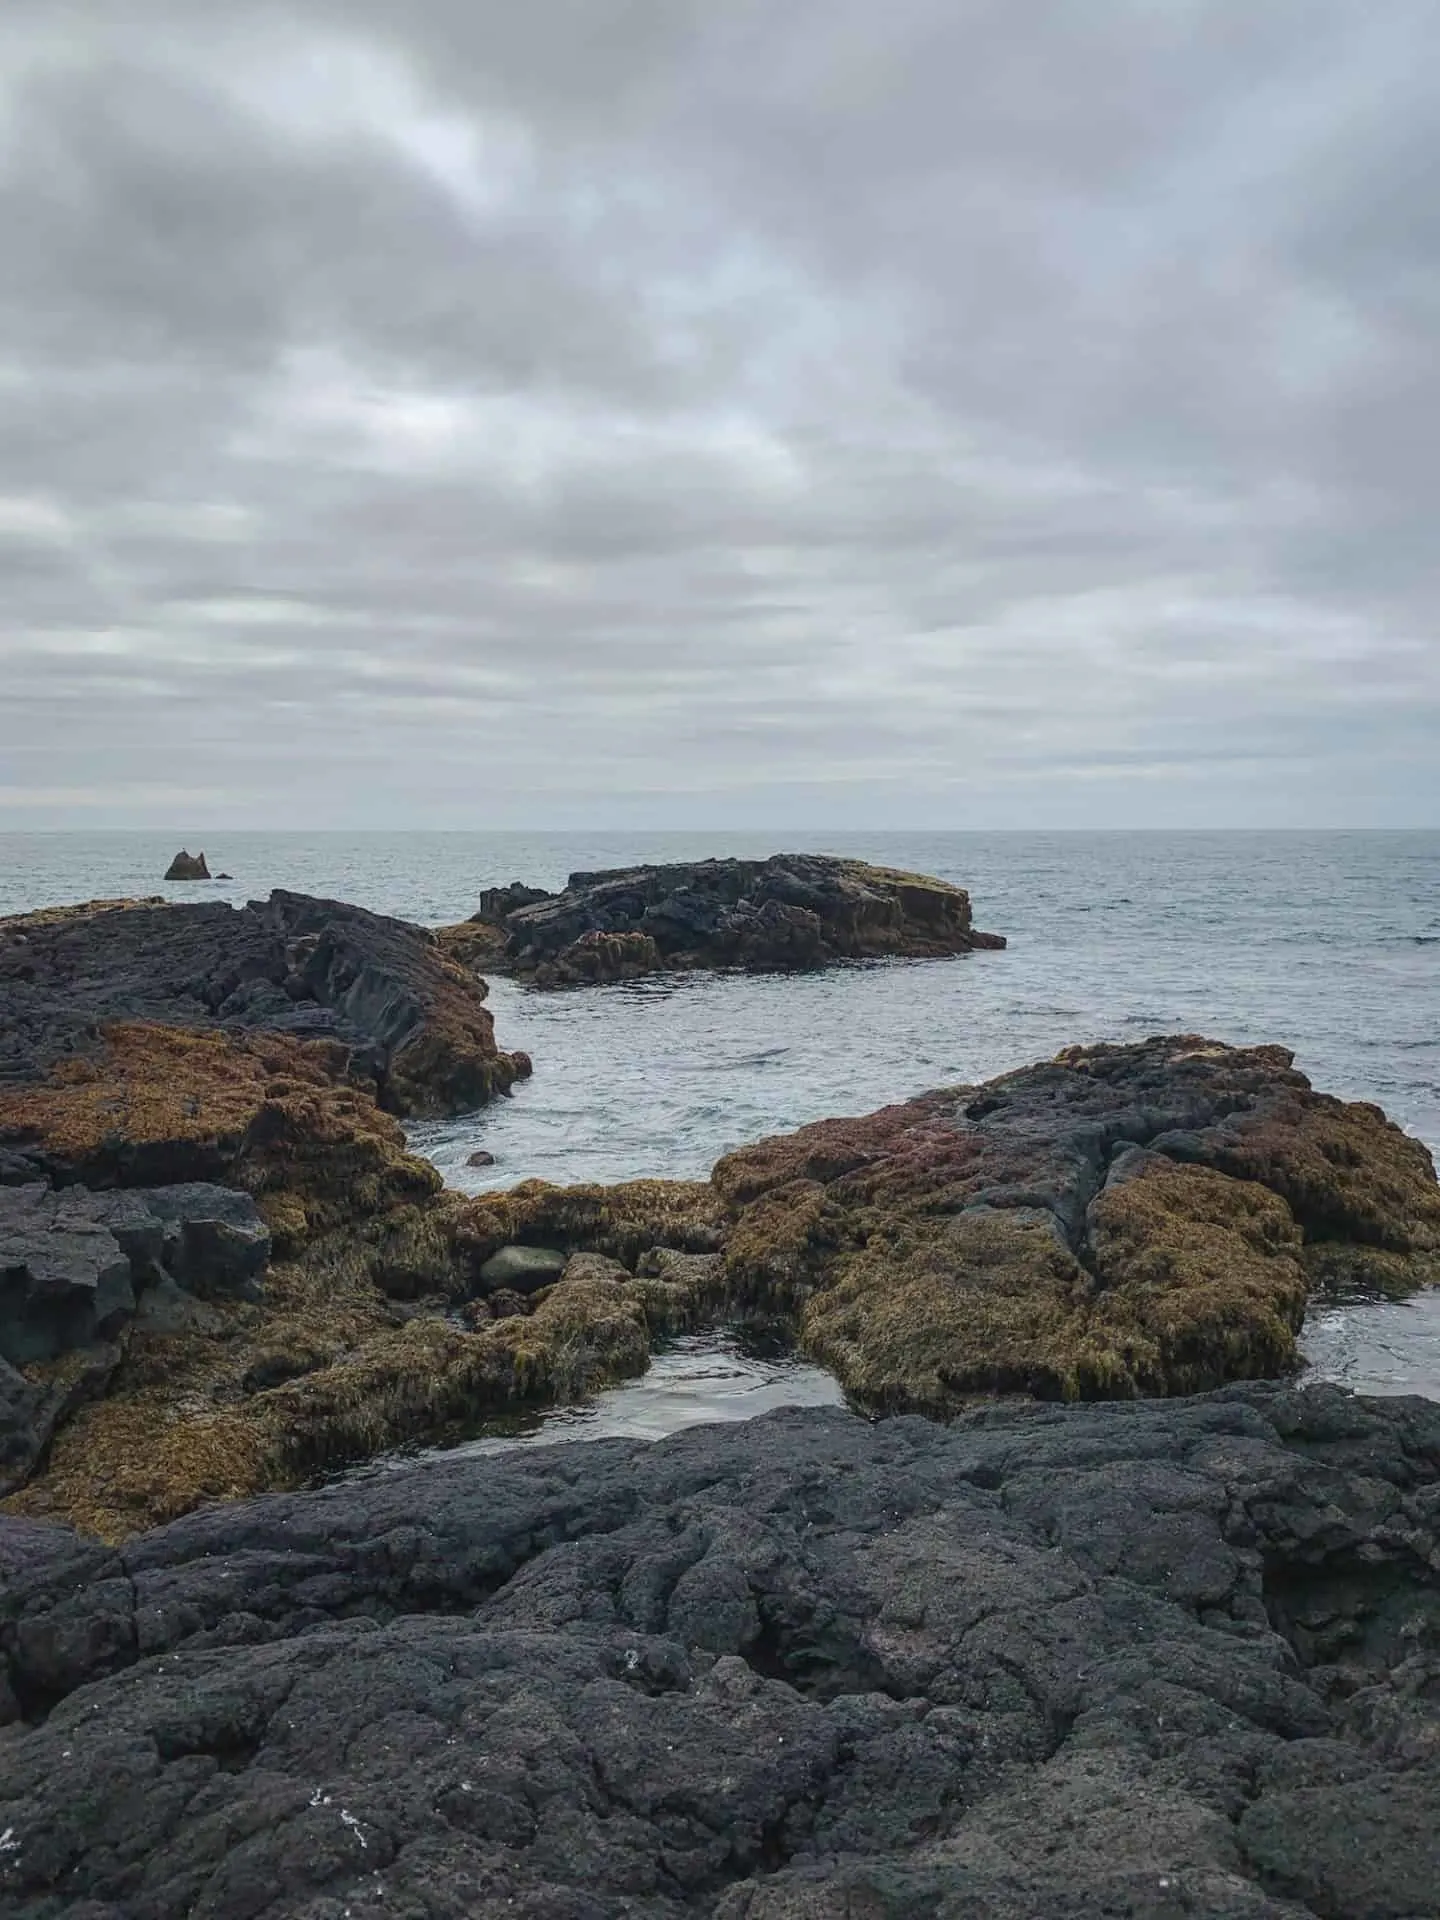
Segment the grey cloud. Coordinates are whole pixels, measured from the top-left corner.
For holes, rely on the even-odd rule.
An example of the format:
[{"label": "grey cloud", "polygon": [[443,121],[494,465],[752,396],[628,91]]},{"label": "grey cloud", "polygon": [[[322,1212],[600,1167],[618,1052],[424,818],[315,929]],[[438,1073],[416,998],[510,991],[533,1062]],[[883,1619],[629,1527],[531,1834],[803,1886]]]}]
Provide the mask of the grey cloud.
[{"label": "grey cloud", "polygon": [[10,0],[0,72],[0,812],[71,821],[155,818],[157,787],[217,796],[221,822],[468,823],[480,791],[516,826],[587,814],[694,820],[918,821],[1071,819],[1339,819],[1347,784],[1375,819],[1440,818],[1440,786],[1416,746],[1440,713],[1435,634],[1440,234],[1427,188],[1440,154],[1423,4],[1312,0],[998,4],[1000,0],[818,0],[702,6],[695,0],[289,0],[204,17],[175,0]]}]

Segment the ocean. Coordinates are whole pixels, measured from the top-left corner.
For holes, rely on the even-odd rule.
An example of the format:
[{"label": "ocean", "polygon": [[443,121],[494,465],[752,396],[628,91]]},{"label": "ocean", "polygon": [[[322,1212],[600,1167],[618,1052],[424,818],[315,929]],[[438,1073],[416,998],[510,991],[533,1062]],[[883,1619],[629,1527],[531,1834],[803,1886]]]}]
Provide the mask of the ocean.
[{"label": "ocean", "polygon": [[[0,914],[71,900],[144,894],[246,900],[284,885],[431,924],[466,918],[483,887],[515,879],[555,887],[573,870],[784,849],[844,853],[937,875],[970,888],[977,925],[1008,936],[1008,950],[937,962],[874,964],[796,978],[697,977],[544,995],[496,979],[490,992],[499,1043],[534,1055],[534,1080],[479,1115],[413,1129],[414,1141],[455,1186],[476,1189],[538,1176],[558,1182],[701,1175],[732,1146],[830,1114],[859,1113],[938,1085],[977,1081],[1077,1043],[1187,1030],[1234,1042],[1282,1042],[1320,1089],[1377,1103],[1440,1156],[1440,832],[1134,833],[673,834],[593,833],[240,834],[204,836],[209,865],[232,882],[168,887],[161,883],[176,837],[126,833],[0,834]],[[1440,1393],[1440,1295],[1414,1303],[1322,1309],[1307,1330],[1307,1350],[1319,1370],[1368,1390]],[[482,1146],[497,1162],[480,1173],[464,1164]]]}]

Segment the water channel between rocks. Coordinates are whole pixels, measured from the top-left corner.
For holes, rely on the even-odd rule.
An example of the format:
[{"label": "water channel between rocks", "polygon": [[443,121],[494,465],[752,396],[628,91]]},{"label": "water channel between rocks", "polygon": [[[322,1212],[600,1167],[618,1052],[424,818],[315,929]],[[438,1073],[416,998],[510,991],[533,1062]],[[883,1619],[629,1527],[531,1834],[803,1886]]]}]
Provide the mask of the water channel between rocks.
[{"label": "water channel between rocks", "polygon": [[[351,1472],[350,1479],[433,1458],[484,1457],[520,1448],[606,1438],[657,1440],[697,1424],[742,1422],[782,1407],[844,1405],[844,1393],[831,1375],[792,1352],[743,1328],[723,1327],[677,1338],[657,1351],[646,1374],[577,1403],[509,1420],[450,1447],[402,1450]],[[1424,1394],[1440,1373],[1440,1295],[1439,1291],[1404,1301],[1362,1301],[1314,1304],[1300,1343],[1307,1365],[1302,1378],[1331,1380],[1365,1394],[1386,1395]]]}]

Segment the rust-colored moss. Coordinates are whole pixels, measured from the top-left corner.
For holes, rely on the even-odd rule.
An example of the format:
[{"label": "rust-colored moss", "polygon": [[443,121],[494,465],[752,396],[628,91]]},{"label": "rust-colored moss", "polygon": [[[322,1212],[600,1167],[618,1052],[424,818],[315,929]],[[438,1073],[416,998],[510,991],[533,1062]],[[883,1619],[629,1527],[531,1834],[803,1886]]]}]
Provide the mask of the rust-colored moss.
[{"label": "rust-colored moss", "polygon": [[0,916],[0,942],[15,938],[23,938],[32,930],[75,922],[102,914],[166,905],[165,897],[157,895],[96,900],[81,903],[50,906],[15,915]]},{"label": "rust-colored moss", "polygon": [[439,941],[431,950],[435,966],[426,981],[426,1017],[412,1035],[391,1054],[384,1086],[385,1103],[398,1113],[418,1116],[451,1113],[484,1104],[530,1075],[533,1067],[528,1054],[500,1052],[495,1042],[493,1017],[484,1003],[486,984]]},{"label": "rust-colored moss", "polygon": [[1104,1191],[1091,1210],[1090,1229],[1095,1268],[1103,1281],[1090,1314],[1090,1338],[1111,1348],[1137,1392],[1198,1392],[1229,1380],[1277,1376],[1292,1370],[1308,1292],[1301,1233],[1285,1200],[1255,1182],[1228,1178],[1208,1169],[1155,1160],[1140,1176]]},{"label": "rust-colored moss", "polygon": [[463,968],[474,971],[484,967],[491,967],[503,956],[508,936],[504,928],[496,923],[472,920],[440,927],[434,930],[436,942],[445,954]]},{"label": "rust-colored moss", "polygon": [[214,1180],[242,1186],[265,1200],[273,1228],[291,1242],[330,1225],[437,1192],[442,1182],[432,1167],[407,1152],[403,1131],[365,1089],[346,1082],[344,1049],[270,1034],[193,1030],[143,1023],[120,1023],[106,1029],[103,1053],[64,1060],[43,1083],[14,1087],[0,1095],[0,1140],[39,1150],[45,1161],[92,1185]]},{"label": "rust-colored moss", "polygon": [[692,1251],[711,1251],[719,1245],[722,1210],[710,1183],[643,1179],[613,1186],[579,1185],[567,1188],[532,1179],[506,1191],[479,1195],[462,1207],[457,1226],[457,1245],[475,1269],[502,1246],[516,1243],[568,1251],[594,1251],[632,1265],[644,1251],[663,1246]]},{"label": "rust-colored moss", "polygon": [[1240,1179],[1260,1182],[1285,1198],[1303,1228],[1316,1274],[1323,1274],[1331,1262],[1363,1279],[1366,1270],[1398,1274],[1393,1261],[1366,1262],[1365,1253],[1404,1257],[1409,1273],[1407,1291],[1418,1285],[1440,1283],[1440,1193],[1430,1152],[1369,1103],[1347,1103],[1314,1094],[1274,1103],[1211,1150],[1209,1164]]},{"label": "rust-colored moss", "polygon": [[1079,1348],[1090,1280],[1047,1222],[1000,1212],[976,1212],[879,1237],[859,1251],[836,1259],[827,1285],[814,1292],[800,1312],[801,1346],[830,1369],[853,1396],[880,1410],[944,1414],[980,1394],[1019,1393],[1075,1399],[1100,1382]]}]

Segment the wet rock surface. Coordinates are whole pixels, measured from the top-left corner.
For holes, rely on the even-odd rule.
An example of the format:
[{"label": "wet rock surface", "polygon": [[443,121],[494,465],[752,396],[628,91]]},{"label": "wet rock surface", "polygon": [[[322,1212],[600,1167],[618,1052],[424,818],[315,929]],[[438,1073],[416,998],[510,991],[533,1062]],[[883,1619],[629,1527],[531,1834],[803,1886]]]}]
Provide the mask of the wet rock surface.
[{"label": "wet rock surface", "polygon": [[553,895],[517,883],[485,892],[473,921],[441,931],[442,942],[467,964],[499,967],[544,987],[638,978],[658,971],[711,968],[777,971],[811,969],[838,961],[891,956],[938,957],[1006,943],[973,927],[969,896],[964,890],[927,876],[906,874],[853,861],[808,854],[778,855],[764,861],[731,859],[572,874],[563,892]]},{"label": "wet rock surface", "polygon": [[348,1911],[454,1920],[477,1913],[955,1916],[1011,1920],[1033,1915],[1408,1920],[1434,1914],[1440,1875],[1440,1410],[1424,1402],[1359,1402],[1336,1390],[1247,1386],[1188,1401],[1071,1408],[993,1407],[945,1428],[908,1418],[871,1425],[834,1409],[774,1415],[742,1428],[701,1428],[651,1447],[618,1441],[432,1465],[205,1512],[110,1551],[29,1522],[0,1519],[0,1835],[0,1902],[27,1918],[337,1920]]}]

